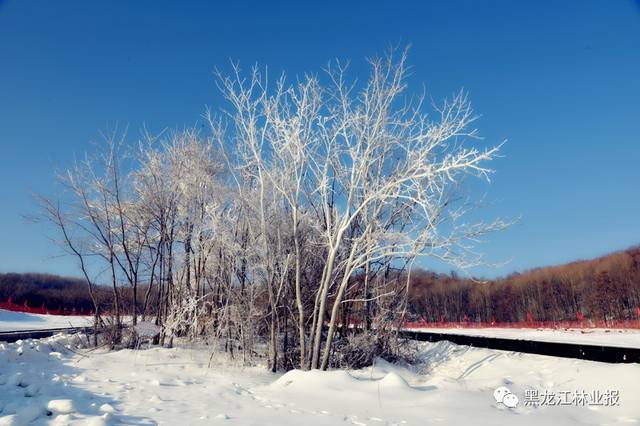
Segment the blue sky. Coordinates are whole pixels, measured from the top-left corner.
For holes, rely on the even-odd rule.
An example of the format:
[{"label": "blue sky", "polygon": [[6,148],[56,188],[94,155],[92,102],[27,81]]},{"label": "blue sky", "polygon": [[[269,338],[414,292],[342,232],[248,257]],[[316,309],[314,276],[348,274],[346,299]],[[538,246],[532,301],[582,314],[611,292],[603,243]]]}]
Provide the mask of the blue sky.
[{"label": "blue sky", "polygon": [[[513,1],[347,2],[169,2],[155,1],[115,2],[0,1],[0,271],[35,271],[78,275],[72,259],[60,258],[48,238],[52,230],[25,221],[22,216],[35,212],[31,192],[52,193],[52,174],[91,148],[100,131],[127,124],[133,139],[144,124],[153,131],[198,124],[206,104],[215,108],[221,101],[213,82],[212,68],[227,65],[230,57],[248,65],[256,62],[293,75],[317,71],[332,58],[351,59],[353,74],[363,76],[367,68],[363,58],[383,52],[390,44],[411,45],[412,87],[419,92],[424,82],[430,95],[438,100],[464,87],[482,118],[477,124],[487,144],[508,139],[491,186],[483,189],[491,203],[483,212],[485,218],[522,216],[519,224],[491,238],[479,248],[491,262],[511,261],[500,268],[478,268],[471,273],[487,276],[501,275],[517,270],[595,256],[640,243],[640,133],[640,2],[630,0],[517,2]],[[424,267],[446,268],[426,261]]]}]

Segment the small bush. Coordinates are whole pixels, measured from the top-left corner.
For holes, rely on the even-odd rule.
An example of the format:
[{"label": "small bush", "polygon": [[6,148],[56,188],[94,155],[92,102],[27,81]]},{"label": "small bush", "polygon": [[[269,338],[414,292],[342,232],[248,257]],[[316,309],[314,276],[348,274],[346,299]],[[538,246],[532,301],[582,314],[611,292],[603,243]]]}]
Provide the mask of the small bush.
[{"label": "small bush", "polygon": [[415,350],[403,340],[398,338],[396,334],[392,332],[382,333],[376,333],[369,331],[365,331],[345,336],[336,342],[335,351],[335,363],[334,367],[355,369],[359,369],[373,365],[376,358],[382,358],[390,362],[412,362],[415,358]]}]

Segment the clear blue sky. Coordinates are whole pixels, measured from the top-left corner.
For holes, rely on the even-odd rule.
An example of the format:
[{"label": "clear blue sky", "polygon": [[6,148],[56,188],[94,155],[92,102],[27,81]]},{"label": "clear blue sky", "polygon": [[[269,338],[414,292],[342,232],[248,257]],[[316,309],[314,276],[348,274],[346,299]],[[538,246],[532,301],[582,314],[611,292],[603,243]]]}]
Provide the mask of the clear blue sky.
[{"label": "clear blue sky", "polygon": [[411,44],[412,81],[417,91],[422,81],[436,100],[464,87],[482,117],[478,124],[487,143],[509,139],[486,197],[493,202],[484,216],[523,217],[518,225],[489,239],[481,248],[492,261],[512,260],[508,265],[495,269],[481,268],[472,272],[486,276],[598,255],[640,243],[640,2],[630,0],[522,1],[308,2],[174,2],[154,1],[66,2],[0,0],[0,271],[37,271],[78,275],[72,260],[59,258],[47,237],[51,231],[21,218],[35,209],[30,192],[51,193],[53,171],[67,167],[75,155],[82,155],[101,130],[128,124],[132,138],[145,123],[151,130],[197,124],[206,104],[215,107],[221,103],[213,83],[212,70],[234,58],[247,65],[257,62],[293,75],[319,70],[330,58],[352,59],[355,74],[365,71],[364,57],[382,52],[390,44]]}]

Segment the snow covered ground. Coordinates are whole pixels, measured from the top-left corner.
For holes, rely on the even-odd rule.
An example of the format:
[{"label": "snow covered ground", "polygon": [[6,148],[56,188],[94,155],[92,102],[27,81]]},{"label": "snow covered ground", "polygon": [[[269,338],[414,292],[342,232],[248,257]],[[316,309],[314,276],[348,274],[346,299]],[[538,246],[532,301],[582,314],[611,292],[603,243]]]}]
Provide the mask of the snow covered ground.
[{"label": "snow covered ground", "polygon": [[0,309],[0,331],[33,330],[55,328],[74,327],[91,326],[93,322],[92,316],[70,316],[48,315],[35,314],[9,311]]},{"label": "snow covered ground", "polygon": [[438,333],[456,334],[474,336],[540,341],[611,346],[633,348],[640,348],[640,330],[636,329],[547,329],[513,328],[422,328],[410,330]]},{"label": "snow covered ground", "polygon": [[[421,368],[392,365],[380,359],[374,367],[356,371],[294,371],[284,374],[272,374],[259,367],[245,368],[234,366],[217,355],[208,369],[210,351],[204,346],[190,348],[126,350],[112,352],[90,351],[81,347],[84,339],[68,336],[55,337],[0,345],[0,424],[81,424],[248,425],[483,425],[534,425],[623,424],[640,422],[640,364],[611,364],[465,347],[443,342],[421,344]],[[541,393],[615,392],[618,398],[608,400],[612,406],[574,403],[570,405],[529,405],[524,402],[533,389]],[[495,401],[493,393],[500,386],[506,386],[521,402],[513,409]]]}]

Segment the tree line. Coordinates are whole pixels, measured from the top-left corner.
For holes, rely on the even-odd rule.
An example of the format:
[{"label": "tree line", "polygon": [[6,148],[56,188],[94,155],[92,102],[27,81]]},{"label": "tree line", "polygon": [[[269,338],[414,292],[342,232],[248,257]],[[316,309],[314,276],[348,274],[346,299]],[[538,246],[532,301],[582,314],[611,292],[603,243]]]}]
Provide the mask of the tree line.
[{"label": "tree line", "polygon": [[[434,323],[443,322],[475,322],[488,323],[588,320],[634,320],[640,318],[640,247],[635,247],[594,259],[573,262],[558,266],[539,268],[488,281],[460,277],[457,273],[439,274],[414,268],[409,283],[407,321],[423,320]],[[43,307],[51,311],[60,310],[93,313],[93,306],[84,280],[47,274],[25,273],[0,273],[0,301],[12,300],[15,304],[38,308]],[[343,304],[341,323],[370,327],[373,318],[364,302],[348,301]],[[107,286],[97,286],[94,291],[103,312],[110,311],[112,299]],[[126,286],[119,289],[124,313],[132,313],[132,290]],[[396,285],[406,282],[406,271],[390,268],[384,271]],[[352,280],[364,281],[365,275],[355,275]],[[140,286],[144,294],[149,284],[145,283]],[[356,289],[361,283],[351,285]]]},{"label": "tree line", "polygon": [[[53,313],[68,314],[72,312],[80,314],[94,315],[94,305],[88,292],[85,280],[77,278],[41,273],[0,273],[0,304],[10,302],[18,307],[22,307],[39,309],[45,312]],[[96,286],[94,290],[94,296],[102,312],[109,312],[112,308],[112,296],[108,288],[104,286]],[[126,312],[131,312],[132,302],[132,290],[125,287],[120,289],[122,303]],[[141,286],[142,291],[146,290],[146,285]]]},{"label": "tree line", "polygon": [[590,320],[612,321],[617,320],[636,320],[640,318],[640,247],[636,247],[591,260],[578,261],[558,266],[539,268],[486,282],[469,278],[462,278],[455,274],[446,275],[422,271],[414,273],[410,300],[411,312],[415,319],[423,319],[429,322],[518,322]]}]

